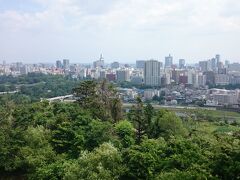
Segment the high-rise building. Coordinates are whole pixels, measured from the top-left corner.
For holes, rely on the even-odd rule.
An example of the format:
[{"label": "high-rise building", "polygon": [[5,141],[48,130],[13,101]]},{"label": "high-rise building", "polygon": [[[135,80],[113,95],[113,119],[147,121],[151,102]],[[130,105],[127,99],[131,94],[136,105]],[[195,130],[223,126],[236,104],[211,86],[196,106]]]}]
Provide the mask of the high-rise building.
[{"label": "high-rise building", "polygon": [[136,63],[136,68],[140,69],[144,69],[145,61],[146,60],[137,60]]},{"label": "high-rise building", "polygon": [[199,73],[198,76],[198,85],[201,86],[205,86],[206,84],[206,75],[202,74],[204,73]]},{"label": "high-rise building", "polygon": [[218,64],[220,61],[220,55],[218,54],[216,54],[215,58]]},{"label": "high-rise building", "polygon": [[216,53],[215,60],[216,58],[217,68],[220,68],[221,65],[220,60],[220,56],[221,55],[217,54]]},{"label": "high-rise building", "polygon": [[216,58],[212,58],[210,61],[210,63],[211,67],[210,67],[212,71],[215,71],[216,73],[217,69],[217,59]]},{"label": "high-rise building", "polygon": [[229,60],[225,60],[225,66],[227,69],[230,63]]},{"label": "high-rise building", "polygon": [[129,70],[117,70],[116,73],[118,83],[119,82],[130,81],[130,75]]},{"label": "high-rise building", "polygon": [[135,85],[139,85],[143,83],[143,77],[141,76],[131,76],[131,83]]},{"label": "high-rise building", "polygon": [[199,66],[201,71],[204,72],[212,70],[211,67],[211,61],[199,61]]},{"label": "high-rise building", "polygon": [[213,71],[207,71],[203,73],[205,75],[206,79],[206,84],[209,85],[214,85],[215,83],[215,75]]},{"label": "high-rise building", "polygon": [[179,59],[179,68],[182,69],[185,67],[185,59]]},{"label": "high-rise building", "polygon": [[116,69],[120,67],[120,66],[119,62],[113,62],[112,64],[111,62],[111,67],[112,69]]},{"label": "high-rise building", "polygon": [[228,85],[230,82],[229,75],[225,74],[215,74],[215,84],[218,85]]},{"label": "high-rise building", "polygon": [[106,71],[100,71],[100,77],[99,77],[101,80],[106,78]]},{"label": "high-rise building", "polygon": [[163,62],[160,62],[160,68],[163,68]]},{"label": "high-rise building", "polygon": [[230,71],[234,71],[239,72],[240,70],[240,63],[232,63],[228,65],[228,70]]},{"label": "high-rise building", "polygon": [[101,53],[99,60],[93,62],[93,67],[96,68],[103,68],[104,66],[104,59],[102,54]]},{"label": "high-rise building", "polygon": [[60,68],[58,69],[62,68],[62,62],[59,60],[57,60],[56,63],[56,68]]},{"label": "high-rise building", "polygon": [[115,81],[116,79],[116,74],[110,73],[108,74],[106,74],[106,79],[111,82],[111,81]]},{"label": "high-rise building", "polygon": [[173,58],[169,53],[169,56],[165,57],[165,68],[171,68],[173,64]]},{"label": "high-rise building", "polygon": [[24,73],[24,75],[28,74],[29,70],[29,67],[26,65],[24,65],[20,67],[20,74],[23,75]]},{"label": "high-rise building", "polygon": [[68,59],[63,59],[63,68],[65,69],[69,69],[70,67],[70,63]]},{"label": "high-rise building", "polygon": [[160,62],[159,62],[155,60],[150,60],[145,62],[144,75],[144,81],[145,85],[149,86],[153,86],[156,87],[161,86],[161,82],[160,67],[161,66]]},{"label": "high-rise building", "polygon": [[218,68],[218,74],[227,74],[227,68]]}]

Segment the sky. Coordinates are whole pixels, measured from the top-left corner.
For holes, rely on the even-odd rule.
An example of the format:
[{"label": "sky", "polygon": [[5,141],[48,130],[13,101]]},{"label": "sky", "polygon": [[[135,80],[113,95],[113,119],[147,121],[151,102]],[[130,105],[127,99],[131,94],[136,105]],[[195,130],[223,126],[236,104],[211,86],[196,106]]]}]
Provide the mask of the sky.
[{"label": "sky", "polygon": [[118,61],[124,63],[133,63],[138,59],[156,59],[164,62],[164,57],[170,54],[174,57],[176,64],[180,58],[184,58],[188,63],[192,63],[211,58],[220,53],[222,61],[227,60],[240,63],[240,0],[0,0],[0,61],[14,62],[19,61],[28,63],[49,62],[53,63],[57,60],[66,58],[75,63],[89,63],[97,59],[102,52],[106,62]]}]

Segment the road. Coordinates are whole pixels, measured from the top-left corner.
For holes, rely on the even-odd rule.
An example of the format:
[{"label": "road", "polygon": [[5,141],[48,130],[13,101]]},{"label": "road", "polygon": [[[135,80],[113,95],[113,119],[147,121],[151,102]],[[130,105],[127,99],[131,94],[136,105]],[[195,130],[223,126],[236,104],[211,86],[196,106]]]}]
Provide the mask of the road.
[{"label": "road", "polygon": [[[211,110],[216,110],[216,108],[212,107],[197,107],[181,106],[172,106],[160,105],[152,104],[152,106],[156,109],[164,108],[169,109],[192,109],[192,110],[196,109]],[[129,108],[133,105],[135,104],[131,103],[123,103],[123,107],[128,108],[129,106]]]},{"label": "road", "polygon": [[[212,107],[197,107],[181,106],[170,106],[162,105],[152,104],[152,106],[156,109],[164,108],[169,109],[188,109],[192,110],[196,109],[211,110],[216,110],[216,108]],[[60,101],[68,102],[70,103],[76,101],[71,99],[70,100],[66,98],[71,98],[74,96],[72,95],[67,95],[65,96],[64,96],[55,97],[51,98],[45,100],[51,101],[62,100]],[[129,108],[133,106],[135,104],[133,103],[123,103],[123,107],[125,108]]]}]

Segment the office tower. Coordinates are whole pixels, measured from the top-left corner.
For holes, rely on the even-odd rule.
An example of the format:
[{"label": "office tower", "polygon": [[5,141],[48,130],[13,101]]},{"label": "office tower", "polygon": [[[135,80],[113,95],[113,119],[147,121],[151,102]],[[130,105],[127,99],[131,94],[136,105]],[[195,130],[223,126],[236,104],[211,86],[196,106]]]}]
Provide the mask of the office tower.
[{"label": "office tower", "polygon": [[179,79],[181,73],[182,74],[186,71],[182,70],[178,70],[174,69],[171,71],[171,79],[177,84],[179,83]]},{"label": "office tower", "polygon": [[100,77],[98,77],[102,80],[106,78],[106,71],[100,71]]},{"label": "office tower", "polygon": [[119,62],[113,62],[112,64],[111,62],[111,67],[112,69],[116,69],[120,67],[120,66]]},{"label": "office tower", "polygon": [[202,74],[204,73],[199,73],[198,76],[198,86],[205,86],[206,84],[206,75]]},{"label": "office tower", "polygon": [[93,67],[96,68],[103,68],[104,66],[104,59],[102,54],[101,53],[99,60],[93,62]]},{"label": "office tower", "polygon": [[120,82],[130,81],[130,75],[129,70],[118,70],[117,72],[116,70],[117,81]]},{"label": "office tower", "polygon": [[220,61],[220,55],[218,53],[215,57],[215,58],[218,64]]},{"label": "office tower", "polygon": [[140,69],[144,69],[145,61],[146,60],[137,60],[136,63],[136,68]]},{"label": "office tower", "polygon": [[228,65],[228,69],[229,71],[233,71],[240,72],[240,63],[232,63]]},{"label": "office tower", "polygon": [[160,64],[160,68],[163,68],[163,62],[159,62]]},{"label": "office tower", "polygon": [[56,68],[60,68],[58,69],[62,68],[62,64],[60,60],[57,60],[56,63]]},{"label": "office tower", "polygon": [[196,76],[196,74],[194,70],[190,69],[187,71],[188,83],[189,84],[195,84],[193,83],[197,81]]},{"label": "office tower", "polygon": [[217,65],[217,68],[220,68],[220,55],[218,53],[215,57]]},{"label": "office tower", "polygon": [[24,65],[20,67],[20,73],[21,75],[25,75],[28,74],[29,70],[29,67],[26,65]]},{"label": "office tower", "polygon": [[209,85],[214,85],[215,83],[215,75],[213,71],[207,71],[203,73],[206,77],[206,84]]},{"label": "office tower", "polygon": [[215,84],[218,85],[228,85],[230,81],[229,75],[225,74],[215,74]]},{"label": "office tower", "polygon": [[227,74],[227,68],[218,68],[218,74]]},{"label": "office tower", "polygon": [[179,68],[182,69],[185,67],[185,59],[179,59]]},{"label": "office tower", "polygon": [[80,69],[79,76],[82,80],[83,79],[87,76],[87,71],[84,67],[84,69]]},{"label": "office tower", "polygon": [[16,65],[16,71],[20,71],[20,67],[23,65],[22,62],[17,62]]},{"label": "office tower", "polygon": [[63,59],[63,68],[65,69],[69,69],[70,64],[68,59]]},{"label": "office tower", "polygon": [[199,66],[201,71],[204,72],[211,70],[211,61],[199,61]]},{"label": "office tower", "polygon": [[184,74],[181,74],[179,77],[179,84],[187,84],[188,82],[188,76]]},{"label": "office tower", "polygon": [[217,70],[217,59],[216,58],[212,58],[210,61],[211,68],[210,66],[210,68],[211,70],[216,72]]},{"label": "office tower", "polygon": [[171,68],[173,64],[173,58],[169,53],[169,56],[165,57],[165,68]]},{"label": "office tower", "polygon": [[225,66],[227,69],[230,63],[228,60],[225,60]]},{"label": "office tower", "polygon": [[139,85],[143,83],[143,77],[141,76],[131,76],[131,83],[135,85]]},{"label": "office tower", "polygon": [[144,81],[145,85],[149,86],[153,86],[158,87],[161,85],[161,80],[160,69],[161,63],[155,60],[150,60],[145,62],[144,73]]},{"label": "office tower", "polygon": [[69,68],[70,72],[75,73],[77,72],[77,68],[78,68],[77,64],[73,64],[72,66],[71,64]]},{"label": "office tower", "polygon": [[108,74],[106,74],[106,79],[111,82],[116,80],[116,74],[110,73]]}]

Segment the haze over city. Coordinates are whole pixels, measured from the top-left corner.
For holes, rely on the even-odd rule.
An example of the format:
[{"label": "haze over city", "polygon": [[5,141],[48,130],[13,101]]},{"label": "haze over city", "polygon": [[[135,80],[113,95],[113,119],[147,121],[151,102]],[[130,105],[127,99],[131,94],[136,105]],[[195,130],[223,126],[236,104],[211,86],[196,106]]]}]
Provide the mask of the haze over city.
[{"label": "haze over city", "polygon": [[180,57],[186,59],[188,63],[192,63],[207,59],[218,53],[220,53],[223,60],[227,59],[234,62],[240,62],[239,48],[240,42],[240,1],[234,0],[197,0],[195,1],[187,0],[107,0],[102,1],[94,0],[14,0],[8,1],[4,0],[0,0],[0,61],[14,62],[21,61],[26,63],[45,62],[54,62],[58,59],[69,58],[71,62],[82,63],[87,63],[97,59],[102,52],[107,63],[114,61],[118,61],[124,63],[133,63],[138,59],[148,59],[152,58],[163,61],[165,56],[171,53],[176,63]]}]

